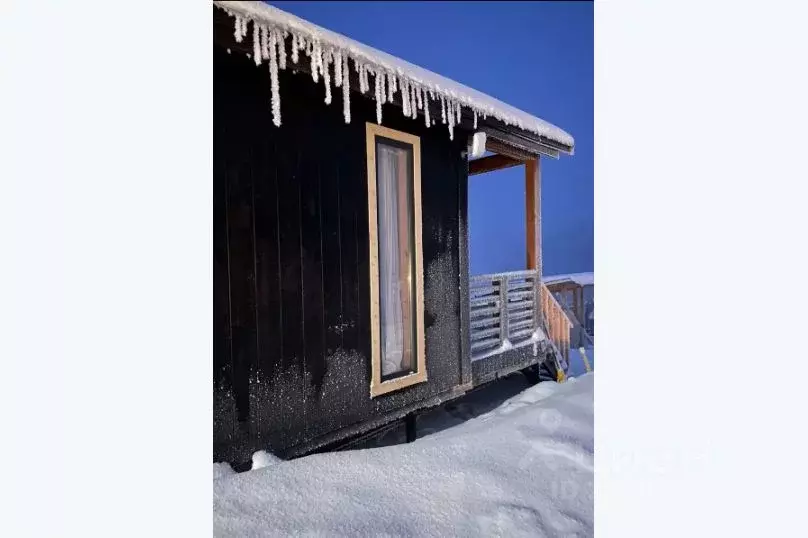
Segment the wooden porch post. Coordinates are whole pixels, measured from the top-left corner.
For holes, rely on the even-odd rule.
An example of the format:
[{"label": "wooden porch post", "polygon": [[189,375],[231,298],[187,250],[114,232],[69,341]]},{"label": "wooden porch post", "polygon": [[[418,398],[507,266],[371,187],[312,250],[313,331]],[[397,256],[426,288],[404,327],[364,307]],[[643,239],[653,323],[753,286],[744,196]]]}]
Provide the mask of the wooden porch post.
[{"label": "wooden porch post", "polygon": [[582,285],[579,290],[579,314],[578,319],[582,326],[585,325],[585,305],[584,301],[583,292],[584,289]]},{"label": "wooden porch post", "polygon": [[574,309],[573,313],[578,322],[578,327],[574,329],[575,340],[574,344],[576,348],[580,347],[584,342],[582,334],[583,328],[583,316],[582,312],[583,308],[582,297],[582,287],[579,286],[573,289],[574,303]]},{"label": "wooden porch post", "polygon": [[540,170],[539,155],[533,160],[525,161],[526,212],[526,251],[527,255],[526,266],[527,270],[536,270],[537,276],[535,283],[534,314],[534,327],[542,327],[542,291],[541,278],[542,274],[541,253],[541,214],[540,191]]},{"label": "wooden porch post", "polygon": [[541,216],[540,193],[540,168],[538,155],[536,160],[525,161],[526,210],[526,238],[527,242],[526,246],[527,258],[526,268],[530,270],[538,270],[541,277]]}]

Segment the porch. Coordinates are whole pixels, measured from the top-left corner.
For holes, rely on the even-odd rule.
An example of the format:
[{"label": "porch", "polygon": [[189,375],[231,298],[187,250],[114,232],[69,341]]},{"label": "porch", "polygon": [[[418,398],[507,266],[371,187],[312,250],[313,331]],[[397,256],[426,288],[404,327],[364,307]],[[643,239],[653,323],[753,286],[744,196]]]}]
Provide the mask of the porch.
[{"label": "porch", "polygon": [[521,140],[507,139],[499,134],[488,131],[485,145],[486,155],[469,161],[468,173],[470,177],[508,168],[522,167],[524,171],[526,259],[525,270],[476,275],[470,275],[468,287],[468,354],[471,359],[474,385],[547,361],[554,362],[556,370],[566,371],[570,354],[570,331],[573,323],[555,296],[542,281],[541,232],[541,158],[559,158],[559,152],[553,148],[540,145],[525,149]]},{"label": "porch", "polygon": [[473,276],[469,280],[469,348],[475,385],[541,362],[551,353],[561,369],[566,369],[570,353],[570,330],[572,325],[562,306],[546,286],[542,283],[537,270],[526,270]]}]

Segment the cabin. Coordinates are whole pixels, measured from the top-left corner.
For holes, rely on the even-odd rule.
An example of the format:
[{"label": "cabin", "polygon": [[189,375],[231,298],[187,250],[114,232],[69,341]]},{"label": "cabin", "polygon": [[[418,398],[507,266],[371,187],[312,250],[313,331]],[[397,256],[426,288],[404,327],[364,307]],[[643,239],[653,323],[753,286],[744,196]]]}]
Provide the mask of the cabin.
[{"label": "cabin", "polygon": [[[213,108],[214,137],[213,182],[213,459],[244,467],[255,450],[266,450],[284,459],[343,447],[392,423],[406,421],[413,431],[417,414],[509,373],[521,370],[538,380],[564,378],[567,367],[571,321],[541,280],[541,162],[574,154],[574,138],[556,126],[458,83],[262,3],[214,1]],[[489,275],[468,275],[468,177],[516,165],[525,169],[526,265],[518,271]]]},{"label": "cabin", "polygon": [[584,347],[592,347],[594,343],[594,273],[590,272],[544,276],[543,282],[560,304],[571,323],[570,345],[575,348]]}]

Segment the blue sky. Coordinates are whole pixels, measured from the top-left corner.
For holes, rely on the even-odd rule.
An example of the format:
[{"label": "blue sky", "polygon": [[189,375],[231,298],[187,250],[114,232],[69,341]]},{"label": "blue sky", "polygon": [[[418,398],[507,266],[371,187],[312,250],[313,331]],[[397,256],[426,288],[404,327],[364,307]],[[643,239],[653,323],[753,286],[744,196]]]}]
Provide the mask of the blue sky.
[{"label": "blue sky", "polygon": [[[279,8],[462,83],[558,125],[576,138],[575,156],[544,160],[542,167],[542,236],[545,274],[593,270],[593,8],[590,2],[269,2]],[[477,274],[525,268],[524,172],[521,167],[473,177],[470,181],[470,273]]]}]

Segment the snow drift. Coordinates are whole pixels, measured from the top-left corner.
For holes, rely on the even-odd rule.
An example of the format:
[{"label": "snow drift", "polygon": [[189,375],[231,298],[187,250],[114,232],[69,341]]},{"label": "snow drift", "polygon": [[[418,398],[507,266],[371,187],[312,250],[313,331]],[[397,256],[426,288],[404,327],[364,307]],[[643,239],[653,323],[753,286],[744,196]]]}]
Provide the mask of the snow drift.
[{"label": "snow drift", "polygon": [[407,445],[315,455],[240,474],[217,472],[214,479],[214,535],[219,536],[545,536],[588,536],[593,534],[593,373],[562,384],[542,383],[520,393],[491,412]]}]

